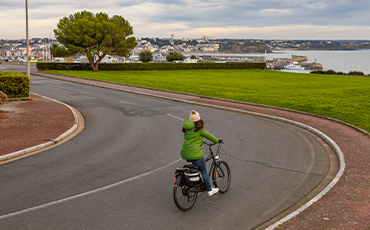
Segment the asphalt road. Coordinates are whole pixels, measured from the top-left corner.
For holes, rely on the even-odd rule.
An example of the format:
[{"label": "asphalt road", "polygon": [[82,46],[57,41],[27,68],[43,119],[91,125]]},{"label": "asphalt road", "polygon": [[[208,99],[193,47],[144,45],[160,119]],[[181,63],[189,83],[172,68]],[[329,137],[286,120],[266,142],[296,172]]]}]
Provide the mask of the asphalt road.
[{"label": "asphalt road", "polygon": [[[328,154],[319,141],[304,130],[279,122],[238,113],[191,105],[111,90],[33,76],[31,76],[31,91],[62,101],[78,109],[85,118],[85,129],[73,139],[59,146],[26,158],[5,164],[0,166],[0,229],[251,229],[267,221],[299,200],[319,183],[328,171],[329,165]],[[175,168],[187,163],[179,158],[183,135],[181,131],[182,123],[181,119],[186,119],[192,109],[197,110],[205,122],[205,129],[225,142],[223,147],[228,153],[220,157],[230,165],[232,180],[229,192],[209,197],[205,194],[199,197],[193,209],[187,212],[179,211],[173,201],[172,191]]]}]

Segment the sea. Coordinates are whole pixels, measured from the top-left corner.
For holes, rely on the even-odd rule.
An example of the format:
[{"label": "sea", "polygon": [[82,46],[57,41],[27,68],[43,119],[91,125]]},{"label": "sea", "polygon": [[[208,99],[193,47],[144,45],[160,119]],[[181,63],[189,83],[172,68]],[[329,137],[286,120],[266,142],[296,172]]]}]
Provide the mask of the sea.
[{"label": "sea", "polygon": [[361,50],[350,50],[346,51],[342,50],[338,51],[330,50],[315,50],[301,51],[297,50],[293,51],[283,51],[268,53],[266,55],[267,60],[272,60],[278,58],[289,58],[293,55],[302,56],[306,56],[309,63],[314,62],[321,63],[323,67],[323,70],[333,70],[337,72],[341,72],[348,73],[351,71],[361,71],[368,76],[370,73],[370,49],[363,49]]},{"label": "sea", "polygon": [[[351,71],[361,71],[366,75],[370,75],[370,49],[362,49],[360,50],[306,50],[302,51],[298,50],[286,51],[275,51],[271,53],[237,54],[216,54],[219,56],[225,55],[226,56],[239,56],[245,57],[252,56],[265,56],[267,60],[274,60],[278,58],[290,58],[294,55],[307,57],[307,62],[310,63],[314,62],[321,63],[323,67],[323,70],[333,70],[337,72],[341,72],[348,73]],[[312,70],[282,70],[284,71],[291,72],[310,73]]]}]

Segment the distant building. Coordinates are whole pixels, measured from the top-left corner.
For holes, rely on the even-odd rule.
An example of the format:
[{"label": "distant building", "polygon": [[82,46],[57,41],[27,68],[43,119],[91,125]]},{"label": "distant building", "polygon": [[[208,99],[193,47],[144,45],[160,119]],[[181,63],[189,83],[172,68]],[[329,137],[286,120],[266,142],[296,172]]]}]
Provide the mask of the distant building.
[{"label": "distant building", "polygon": [[208,52],[217,52],[219,49],[219,44],[198,44],[198,46],[201,51]]},{"label": "distant building", "polygon": [[214,40],[214,37],[212,36],[205,36],[205,35],[202,37],[204,41]]},{"label": "distant building", "polygon": [[184,58],[184,63],[197,63],[197,59],[192,59],[189,57],[185,59]]}]

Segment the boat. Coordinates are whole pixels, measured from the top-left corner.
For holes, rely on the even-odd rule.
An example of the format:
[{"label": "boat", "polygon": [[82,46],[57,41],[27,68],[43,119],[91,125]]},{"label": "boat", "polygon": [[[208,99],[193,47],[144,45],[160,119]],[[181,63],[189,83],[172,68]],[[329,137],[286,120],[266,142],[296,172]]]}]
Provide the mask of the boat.
[{"label": "boat", "polygon": [[304,70],[304,67],[300,67],[302,66],[297,64],[298,63],[293,62],[293,63],[288,64],[284,66],[284,69],[291,70]]}]

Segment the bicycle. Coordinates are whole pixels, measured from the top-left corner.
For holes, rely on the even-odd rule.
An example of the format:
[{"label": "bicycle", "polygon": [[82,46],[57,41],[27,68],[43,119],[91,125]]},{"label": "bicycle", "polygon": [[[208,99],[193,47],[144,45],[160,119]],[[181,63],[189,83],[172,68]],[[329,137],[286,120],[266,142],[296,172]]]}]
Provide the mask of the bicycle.
[{"label": "bicycle", "polygon": [[[184,165],[184,167],[176,169],[174,182],[173,193],[175,203],[178,208],[183,211],[187,211],[191,209],[194,205],[198,195],[198,193],[206,191],[206,185],[201,176],[201,172],[193,173],[197,171],[193,169],[195,165]],[[225,193],[229,189],[231,178],[230,170],[228,164],[220,159],[220,155],[221,151],[225,151],[221,147],[221,143],[210,143],[203,142],[209,155],[206,159],[206,163],[207,162],[212,159],[212,163],[208,174],[215,187],[218,187],[220,193]],[[216,145],[218,144],[217,150],[215,154],[213,153],[212,146]],[[191,175],[189,176],[185,175],[187,171]]]}]

